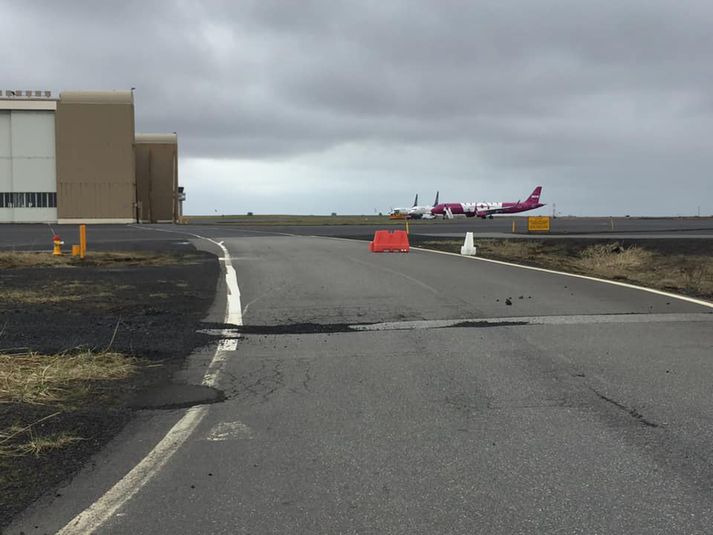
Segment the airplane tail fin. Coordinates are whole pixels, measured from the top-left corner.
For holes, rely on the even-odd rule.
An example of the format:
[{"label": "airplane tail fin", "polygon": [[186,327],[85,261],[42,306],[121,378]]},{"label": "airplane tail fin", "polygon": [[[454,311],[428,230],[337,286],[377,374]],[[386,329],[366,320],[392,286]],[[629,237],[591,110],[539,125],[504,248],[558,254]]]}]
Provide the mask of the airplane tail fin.
[{"label": "airplane tail fin", "polygon": [[416,207],[418,204],[418,194],[416,194],[415,199],[413,205],[413,207]]},{"label": "airplane tail fin", "polygon": [[439,203],[439,193],[437,190],[436,196],[434,201],[433,206],[437,206]]},{"label": "airplane tail fin", "polygon": [[527,203],[525,204],[538,204],[540,201],[540,196],[542,188],[542,186],[537,186],[532,193],[525,202]]}]

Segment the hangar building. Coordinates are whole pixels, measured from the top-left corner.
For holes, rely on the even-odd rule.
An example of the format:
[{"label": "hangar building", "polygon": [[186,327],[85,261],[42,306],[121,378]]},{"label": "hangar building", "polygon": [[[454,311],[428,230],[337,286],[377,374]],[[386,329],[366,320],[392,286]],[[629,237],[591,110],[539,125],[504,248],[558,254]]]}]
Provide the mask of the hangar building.
[{"label": "hangar building", "polygon": [[57,100],[47,91],[0,91],[0,222],[117,223],[146,222],[174,222],[179,220],[183,193],[179,188],[177,175],[178,161],[176,134],[135,134],[133,91],[78,91],[62,92]]}]

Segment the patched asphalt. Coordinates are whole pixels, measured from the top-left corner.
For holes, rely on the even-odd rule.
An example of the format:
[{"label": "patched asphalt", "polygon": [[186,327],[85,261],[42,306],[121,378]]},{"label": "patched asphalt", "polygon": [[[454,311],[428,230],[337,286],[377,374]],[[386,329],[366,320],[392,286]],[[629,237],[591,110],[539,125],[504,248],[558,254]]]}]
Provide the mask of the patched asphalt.
[{"label": "patched asphalt", "polygon": [[[711,398],[713,330],[700,318],[712,309],[630,288],[421,251],[389,255],[370,255],[364,243],[305,237],[260,235],[191,227],[187,230],[225,241],[238,274],[245,322],[236,350],[228,354],[217,384],[226,400],[209,406],[207,416],[170,462],[98,531],[105,533],[554,533],[707,533],[713,524]],[[55,499],[50,498],[12,526],[12,533],[37,525],[40,530],[57,531],[129,469],[135,444],[146,452],[178,414],[159,411],[113,446],[106,468],[83,473]],[[422,327],[354,332],[353,325],[419,322]],[[608,321],[528,323],[530,318],[600,317]],[[449,328],[428,328],[428,322],[457,321]],[[616,316],[637,318],[637,322],[615,321]]]}]

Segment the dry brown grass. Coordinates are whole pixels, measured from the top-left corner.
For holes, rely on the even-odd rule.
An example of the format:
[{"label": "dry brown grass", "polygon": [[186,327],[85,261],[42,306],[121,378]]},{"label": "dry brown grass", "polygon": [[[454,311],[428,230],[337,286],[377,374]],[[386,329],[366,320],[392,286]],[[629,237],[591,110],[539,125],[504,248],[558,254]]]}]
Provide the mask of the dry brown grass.
[{"label": "dry brown grass", "polygon": [[[37,457],[50,451],[63,448],[80,441],[84,440],[84,438],[66,433],[57,433],[41,436],[36,435],[31,428],[20,428],[14,427],[0,433],[0,458],[5,457],[18,457],[26,455],[33,455]],[[19,438],[24,440],[22,441],[15,440]],[[27,434],[27,438],[22,437]]]},{"label": "dry brown grass", "polygon": [[68,255],[56,257],[49,252],[16,252],[0,251],[0,269],[42,267],[62,267],[69,268],[83,265],[108,267],[117,266],[158,266],[175,264],[186,260],[170,254],[143,252],[89,252],[84,260]]},{"label": "dry brown grass", "polygon": [[637,269],[649,264],[654,256],[652,252],[635,245],[628,247],[622,247],[617,241],[611,244],[605,243],[599,243],[589,246],[580,253],[578,261],[581,266],[588,269],[593,269],[601,271],[617,271],[629,269]]},{"label": "dry brown grass", "polygon": [[0,294],[5,302],[17,305],[36,305],[75,302],[90,298],[94,300],[107,299],[115,295],[117,290],[127,289],[121,286],[114,287],[95,281],[73,281],[52,281],[47,284],[36,287],[9,288],[0,286]]},{"label": "dry brown grass", "polygon": [[517,240],[502,240],[500,241],[493,241],[477,243],[482,253],[488,253],[493,255],[511,258],[518,258],[525,259],[540,253],[543,247],[540,242]]},{"label": "dry brown grass", "polygon": [[141,363],[136,359],[117,353],[106,352],[102,353],[83,352],[78,354],[46,355],[33,354],[15,355],[0,355],[0,403],[16,403],[54,407],[56,411],[28,424],[15,425],[0,430],[0,459],[30,455],[40,456],[50,451],[67,447],[84,439],[65,431],[42,434],[36,431],[40,424],[65,412],[79,408],[88,402],[99,404],[111,401],[121,390],[122,382],[137,373]]},{"label": "dry brown grass", "polygon": [[651,263],[654,256],[652,252],[637,246],[623,247],[618,243],[610,244],[596,244],[588,247],[583,250],[576,261],[579,266],[585,270],[590,270],[605,275],[620,275],[624,272],[629,272],[633,270],[638,271],[647,266]]},{"label": "dry brown grass", "polygon": [[20,403],[69,406],[76,405],[89,398],[106,394],[105,382],[125,380],[137,373],[140,364],[138,360],[118,353],[98,353],[85,352],[75,355],[40,355],[36,354],[18,355],[0,355],[0,403]]},{"label": "dry brown grass", "polygon": [[701,255],[666,255],[658,254],[639,246],[622,247],[619,243],[593,245],[583,250],[575,261],[575,265],[579,268],[579,272],[609,279],[628,280],[647,286],[706,297],[713,295],[713,258]]},{"label": "dry brown grass", "polygon": [[2,293],[3,299],[9,302],[19,304],[44,304],[68,302],[81,300],[81,296],[77,295],[51,293],[44,290],[30,289],[3,289]]},{"label": "dry brown grass", "polygon": [[18,445],[15,449],[21,454],[31,454],[38,456],[51,450],[60,449],[79,441],[85,439],[65,433],[57,433],[51,435],[38,437],[32,436],[28,442]]}]

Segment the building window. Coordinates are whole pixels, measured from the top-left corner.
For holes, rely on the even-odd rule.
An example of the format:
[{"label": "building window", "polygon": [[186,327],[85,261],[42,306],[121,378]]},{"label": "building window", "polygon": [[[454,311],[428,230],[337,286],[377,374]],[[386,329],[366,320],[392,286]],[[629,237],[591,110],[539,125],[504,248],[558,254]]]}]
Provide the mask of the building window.
[{"label": "building window", "polygon": [[0,192],[0,208],[57,208],[56,192]]}]

